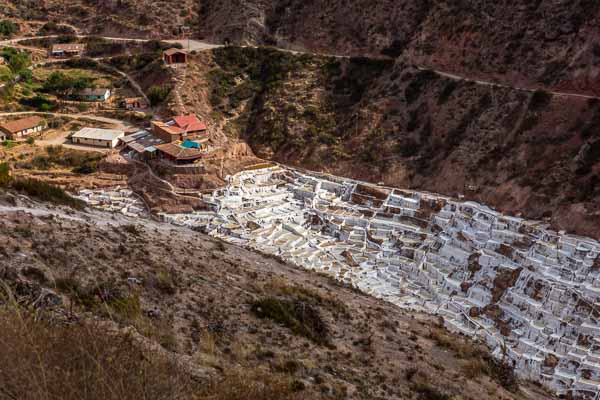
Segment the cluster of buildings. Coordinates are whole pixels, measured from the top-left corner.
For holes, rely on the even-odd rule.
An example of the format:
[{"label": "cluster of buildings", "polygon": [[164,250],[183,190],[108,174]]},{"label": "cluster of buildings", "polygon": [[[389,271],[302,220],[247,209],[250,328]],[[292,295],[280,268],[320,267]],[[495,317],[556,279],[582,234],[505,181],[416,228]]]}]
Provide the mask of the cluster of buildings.
[{"label": "cluster of buildings", "polygon": [[203,198],[210,210],[190,214],[162,215],[165,220],[174,224],[199,228],[211,235],[236,244],[278,256],[299,266],[328,274],[361,290],[405,308],[433,313],[443,317],[448,328],[488,343],[496,356],[509,361],[520,375],[540,381],[561,395],[567,393],[586,399],[596,399],[600,392],[600,243],[594,240],[552,231],[544,224],[504,215],[478,203],[458,201],[442,196],[375,186],[359,182],[314,174],[310,175],[274,166],[247,170],[229,178],[227,186]]},{"label": "cluster of buildings", "polygon": [[133,134],[120,138],[120,142],[124,145],[125,152],[132,158],[144,161],[154,159],[161,160],[175,166],[184,166],[197,164],[210,151],[209,134],[206,124],[194,114],[174,116],[166,122],[160,121],[152,121],[150,129],[139,131]]},{"label": "cluster of buildings", "polygon": [[[143,161],[151,159],[160,159],[175,165],[185,165],[198,163],[209,151],[209,135],[206,124],[195,115],[179,115],[166,122],[156,121],[151,122],[151,129],[129,132],[123,130],[85,127],[70,135],[70,140],[73,144],[111,149],[122,147],[131,157]],[[7,140],[22,140],[39,135],[47,128],[47,123],[42,117],[36,116],[29,117],[8,121],[0,124],[0,141]]]},{"label": "cluster of buildings", "polygon": [[199,119],[195,114],[175,116],[167,122],[155,121],[152,122],[152,135],[164,143],[155,146],[157,153],[157,157],[176,165],[196,164],[206,153],[209,149],[209,137],[206,124]]}]

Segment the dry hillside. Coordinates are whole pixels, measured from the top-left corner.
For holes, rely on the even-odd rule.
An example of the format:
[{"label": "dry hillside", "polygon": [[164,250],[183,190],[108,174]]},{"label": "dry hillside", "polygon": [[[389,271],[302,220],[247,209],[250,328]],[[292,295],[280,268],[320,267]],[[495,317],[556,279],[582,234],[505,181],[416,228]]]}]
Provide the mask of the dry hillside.
[{"label": "dry hillside", "polygon": [[[407,312],[344,287],[323,277],[215,240],[189,230],[154,222],[89,211],[82,212],[36,203],[22,196],[3,191],[0,196],[0,275],[22,310],[18,321],[9,307],[0,306],[0,330],[0,361],[11,370],[0,369],[1,397],[35,399],[62,393],[61,398],[133,398],[141,382],[120,366],[110,367],[117,386],[110,391],[105,374],[107,355],[138,369],[134,356],[139,350],[145,360],[163,359],[145,365],[149,388],[160,389],[158,398],[177,398],[220,399],[305,398],[318,399],[539,399],[548,397],[533,386],[523,385],[517,391],[509,369],[490,361],[484,350],[445,333],[431,317]],[[80,375],[88,371],[74,368],[68,357],[79,360],[78,348],[63,346],[71,340],[90,350],[99,360],[89,367],[88,382]],[[51,385],[40,376],[46,366],[50,367]],[[173,374],[165,362],[179,365],[180,374]],[[130,353],[121,351],[121,340],[127,340]],[[38,323],[25,317],[35,309]],[[10,334],[26,328],[29,332],[23,336]],[[94,344],[110,349],[109,353],[99,352]],[[83,394],[84,386],[96,388]],[[87,384],[78,387],[81,378]]]},{"label": "dry hillside", "polygon": [[256,0],[244,1],[200,0],[173,1],[165,0],[74,0],[1,0],[5,4],[0,13],[18,20],[49,20],[69,23],[91,33],[149,37],[177,36],[181,25],[187,25],[195,37],[221,42],[227,39],[239,43],[264,44],[338,54],[402,57],[412,63],[472,76],[478,76],[534,86],[546,86],[599,94],[600,50],[597,43],[599,36],[600,5],[595,0],[576,0],[568,3],[545,0],[451,0],[439,1],[425,0],[333,1],[311,0]]}]

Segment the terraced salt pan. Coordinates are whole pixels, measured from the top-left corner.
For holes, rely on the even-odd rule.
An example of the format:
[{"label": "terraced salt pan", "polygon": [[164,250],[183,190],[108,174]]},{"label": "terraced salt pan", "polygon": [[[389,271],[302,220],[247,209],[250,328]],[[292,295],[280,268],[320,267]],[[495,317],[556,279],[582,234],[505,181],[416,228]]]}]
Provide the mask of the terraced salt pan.
[{"label": "terraced salt pan", "polygon": [[441,315],[450,329],[486,341],[498,357],[506,356],[521,375],[540,381],[561,394],[568,393],[595,400],[600,394],[600,244],[592,239],[567,235],[549,230],[544,224],[503,215],[483,205],[472,202],[462,202],[438,195],[379,187],[349,180],[273,167],[266,169],[242,172],[228,179],[229,185],[204,198],[213,211],[162,216],[169,223],[196,228],[227,241],[275,255],[304,268],[323,272],[401,307]]}]

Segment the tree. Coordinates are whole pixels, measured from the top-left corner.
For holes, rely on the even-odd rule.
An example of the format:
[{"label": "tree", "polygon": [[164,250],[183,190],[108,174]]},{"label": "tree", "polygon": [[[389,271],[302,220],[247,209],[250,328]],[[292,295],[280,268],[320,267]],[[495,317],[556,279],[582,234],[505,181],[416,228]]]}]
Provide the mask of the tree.
[{"label": "tree", "polygon": [[92,87],[93,83],[93,79],[86,76],[76,76],[74,77],[66,74],[60,71],[55,71],[49,75],[47,79],[44,83],[44,91],[65,94],[66,94]]},{"label": "tree", "polygon": [[12,72],[19,74],[28,68],[27,67],[31,64],[29,53],[28,55],[26,52],[21,52],[13,48],[7,47],[0,50],[0,55],[6,60],[8,65]]},{"label": "tree", "polygon": [[152,106],[155,106],[160,104],[165,101],[169,94],[170,93],[170,89],[166,87],[156,86],[152,86],[149,91],[148,95],[148,99],[149,99]]},{"label": "tree", "polygon": [[14,23],[11,21],[7,20],[4,20],[0,21],[0,36],[11,36],[17,32],[19,31],[19,27]]}]

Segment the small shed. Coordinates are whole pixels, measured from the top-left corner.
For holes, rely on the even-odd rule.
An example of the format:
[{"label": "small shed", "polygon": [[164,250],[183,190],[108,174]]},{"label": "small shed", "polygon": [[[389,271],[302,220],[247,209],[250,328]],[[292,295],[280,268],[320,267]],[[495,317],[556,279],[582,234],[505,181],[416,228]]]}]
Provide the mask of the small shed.
[{"label": "small shed", "polygon": [[71,139],[74,144],[88,145],[97,147],[112,148],[116,147],[119,143],[119,139],[125,137],[125,132],[120,130],[116,130],[96,128],[88,128],[84,128],[72,135]]},{"label": "small shed", "polygon": [[173,64],[182,64],[187,63],[188,54],[187,51],[180,49],[173,48],[166,50],[163,54],[165,63],[170,65]]},{"label": "small shed", "polygon": [[122,104],[123,108],[129,110],[144,109],[148,107],[148,105],[146,101],[141,97],[129,97],[131,98],[127,98],[123,99]]},{"label": "small shed", "polygon": [[65,43],[63,44],[56,44],[52,46],[51,52],[51,56],[56,57],[66,57],[81,56],[85,50],[85,44],[77,43]]},{"label": "small shed", "polygon": [[112,94],[110,89],[104,88],[99,88],[91,89],[93,88],[88,88],[79,92],[78,95],[79,98],[85,101],[98,102],[102,102],[106,101],[110,98]]}]

